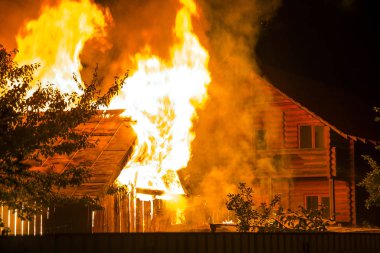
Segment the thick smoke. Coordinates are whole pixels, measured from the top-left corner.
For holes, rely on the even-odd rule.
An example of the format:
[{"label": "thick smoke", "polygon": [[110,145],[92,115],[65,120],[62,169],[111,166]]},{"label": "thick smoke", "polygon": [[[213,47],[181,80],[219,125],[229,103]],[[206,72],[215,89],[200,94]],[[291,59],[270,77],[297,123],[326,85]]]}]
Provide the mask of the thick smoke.
[{"label": "thick smoke", "polygon": [[[213,81],[209,88],[209,101],[204,111],[200,112],[198,124],[196,128],[197,135],[193,147],[193,157],[189,166],[184,173],[188,174],[185,183],[193,194],[198,194],[203,198],[210,209],[217,210],[224,207],[226,194],[234,191],[239,182],[253,183],[254,177],[274,173],[271,162],[264,159],[258,160],[255,154],[256,141],[255,132],[256,128],[266,129],[267,112],[275,110],[275,108],[268,108],[271,97],[261,94],[261,87],[264,81],[259,75],[259,70],[255,61],[254,48],[259,36],[262,23],[267,21],[275,12],[280,4],[280,0],[265,1],[261,0],[249,1],[244,0],[236,1],[224,1],[216,0],[202,2],[201,7],[204,16],[208,22],[208,48],[210,55],[210,69]],[[265,136],[267,142],[276,136]],[[259,117],[261,122],[256,122]],[[214,221],[218,217],[213,217]]]}]

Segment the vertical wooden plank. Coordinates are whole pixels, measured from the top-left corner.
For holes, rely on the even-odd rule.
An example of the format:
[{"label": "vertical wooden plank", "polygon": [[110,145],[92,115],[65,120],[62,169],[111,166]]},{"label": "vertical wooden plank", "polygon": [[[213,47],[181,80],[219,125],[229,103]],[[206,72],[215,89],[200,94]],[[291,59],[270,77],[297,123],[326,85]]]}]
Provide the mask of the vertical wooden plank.
[{"label": "vertical wooden plank", "polygon": [[292,241],[293,241],[292,245],[293,249],[292,247],[292,252],[302,252],[303,250],[303,238],[301,233],[298,233],[293,236],[292,237]]},{"label": "vertical wooden plank", "polygon": [[184,237],[179,234],[177,234],[176,237],[176,252],[179,253],[185,253],[186,251],[186,247]]},{"label": "vertical wooden plank", "polygon": [[294,236],[298,236],[296,234],[292,235],[290,234],[286,234],[284,235],[285,241],[284,239],[285,243],[285,246],[286,252],[293,252],[293,249],[295,249],[294,245],[292,244],[294,244],[293,239]]},{"label": "vertical wooden plank", "polygon": [[71,235],[69,236],[70,244],[70,252],[83,252],[84,250],[83,235],[79,235],[75,234],[76,235]]},{"label": "vertical wooden plank", "polygon": [[186,248],[186,252],[199,252],[197,248],[198,248],[197,241],[194,233],[185,233],[182,235],[185,235]]},{"label": "vertical wooden plank", "polygon": [[210,253],[217,253],[216,249],[216,245],[215,234],[213,233],[211,233],[207,235],[207,252]]},{"label": "vertical wooden plank", "polygon": [[279,233],[277,234],[278,240],[278,251],[279,253],[283,253],[287,252],[285,250],[284,235],[283,233]]},{"label": "vertical wooden plank", "polygon": [[232,239],[233,239],[231,235],[233,234],[229,233],[223,233],[224,235],[224,252],[227,253],[234,253],[235,251],[233,250]]},{"label": "vertical wooden plank", "polygon": [[[155,237],[154,251],[158,253],[164,253],[168,252],[168,245],[169,241],[166,235],[162,233],[156,233],[158,234],[153,234],[151,235]],[[172,239],[171,241],[173,241]]]},{"label": "vertical wooden plank", "polygon": [[108,240],[109,248],[109,252],[116,253],[123,252],[122,247],[123,246],[121,242],[121,234],[117,233],[113,233],[115,234],[108,234]]},{"label": "vertical wooden plank", "polygon": [[145,253],[145,249],[144,245],[145,241],[142,233],[135,233],[134,236],[133,240],[134,246],[134,252],[139,253]]},{"label": "vertical wooden plank", "polygon": [[[45,236],[40,238],[41,243],[40,252],[43,253],[49,253],[54,252],[54,237],[52,236]],[[24,243],[24,238],[23,241]]]},{"label": "vertical wooden plank", "polygon": [[261,233],[259,233],[255,235],[255,239],[254,241],[255,247],[254,245],[255,253],[264,253],[266,249],[265,248],[266,245],[264,239],[265,239],[263,234]]},{"label": "vertical wooden plank", "polygon": [[350,209],[351,223],[356,226],[356,202],[355,204],[356,195],[355,197],[356,192],[355,173],[355,141],[350,138],[349,137],[349,141],[350,169]]},{"label": "vertical wooden plank", "polygon": [[232,245],[232,251],[230,252],[235,253],[241,253],[242,251],[242,238],[240,232],[239,234],[237,233],[231,233],[230,235],[232,239],[231,241]]},{"label": "vertical wooden plank", "polygon": [[91,253],[96,252],[94,246],[94,236],[88,234],[83,237],[83,253]]},{"label": "vertical wooden plank", "polygon": [[278,253],[279,251],[279,244],[278,246],[279,242],[278,237],[279,237],[279,233],[273,233],[266,235],[270,238],[267,239],[271,241],[270,246],[271,250],[269,251],[273,253]]},{"label": "vertical wooden plank", "polygon": [[240,237],[241,243],[241,253],[247,253],[251,252],[250,248],[249,239],[249,234],[245,233],[240,233],[236,234]]},{"label": "vertical wooden plank", "polygon": [[178,239],[176,234],[168,234],[166,238],[167,244],[166,242],[167,248],[167,252],[170,253],[176,253],[177,251],[177,249]]},{"label": "vertical wooden plank", "polygon": [[94,249],[95,247],[96,252],[101,253],[107,253],[109,252],[108,248],[109,250],[108,236],[107,236],[108,234],[103,233],[101,234],[94,234],[95,238],[94,243],[95,241]]},{"label": "vertical wooden plank", "polygon": [[206,235],[208,234],[204,233],[194,233],[195,237],[196,235],[197,245],[197,252],[202,253],[206,253],[207,251],[207,244]]},{"label": "vertical wooden plank", "polygon": [[60,235],[55,237],[55,251],[58,253],[68,253],[72,252],[71,249],[71,243],[70,239],[68,235]]}]

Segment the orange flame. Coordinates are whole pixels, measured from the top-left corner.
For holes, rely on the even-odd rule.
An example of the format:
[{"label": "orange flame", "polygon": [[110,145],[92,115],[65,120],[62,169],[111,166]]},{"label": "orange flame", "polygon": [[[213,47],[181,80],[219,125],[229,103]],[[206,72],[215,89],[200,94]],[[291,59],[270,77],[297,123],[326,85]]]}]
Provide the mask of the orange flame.
[{"label": "orange flame", "polygon": [[34,78],[44,83],[54,83],[61,92],[70,93],[75,92],[80,93],[82,92],[73,78],[73,74],[77,76],[78,83],[82,84],[80,73],[82,66],[79,57],[86,41],[96,36],[106,35],[104,29],[106,25],[105,13],[100,10],[96,5],[87,0],[75,1],[64,0],[56,7],[46,5],[38,19],[28,22],[24,34],[17,35],[17,41],[19,53],[15,56],[15,61],[22,65],[27,64],[38,63],[42,65],[35,73]]},{"label": "orange flame", "polygon": [[[176,42],[170,49],[171,61],[165,61],[151,54],[148,46],[144,52],[135,55],[136,70],[126,81],[119,96],[112,100],[109,109],[126,109],[122,116],[133,118],[135,122],[132,126],[137,136],[137,142],[135,146],[133,155],[118,178],[118,182],[138,188],[149,189],[164,192],[163,196],[149,196],[142,194],[136,194],[142,200],[150,200],[154,197],[172,201],[171,205],[177,212],[176,223],[183,223],[184,203],[178,196],[184,193],[177,171],[186,167],[191,156],[191,143],[195,137],[193,130],[193,122],[197,116],[196,110],[203,106],[207,98],[207,87],[211,80],[207,67],[209,55],[192,30],[192,16],[197,14],[196,6],[193,0],[180,0],[182,7],[177,13],[174,31]],[[58,6],[49,6],[45,8],[39,18],[28,23],[24,35],[18,35],[17,40],[19,52],[14,60],[21,64],[41,63],[41,67],[35,74],[35,78],[43,83],[48,82],[58,85],[61,92],[82,92],[72,77],[74,73],[81,84],[80,71],[82,67],[79,56],[86,42],[95,36],[104,36],[107,15],[89,0],[74,1],[62,0]]]},{"label": "orange flame", "polygon": [[193,121],[196,117],[196,109],[202,107],[207,97],[207,87],[210,82],[210,76],[207,67],[209,57],[207,52],[200,43],[197,37],[192,31],[191,16],[196,14],[196,6],[194,2],[189,0],[181,0],[182,8],[178,11],[174,30],[177,41],[171,49],[171,62],[166,62],[149,53],[149,47],[144,53],[136,55],[134,59],[137,63],[137,70],[126,82],[123,87],[122,94],[111,102],[110,108],[125,108],[124,116],[132,118],[135,122],[132,126],[137,136],[137,143],[132,156],[117,180],[122,184],[130,184],[138,188],[142,188],[162,191],[167,195],[160,198],[171,199],[170,195],[184,193],[176,171],[186,167],[191,155],[191,143],[195,136],[193,129]]}]

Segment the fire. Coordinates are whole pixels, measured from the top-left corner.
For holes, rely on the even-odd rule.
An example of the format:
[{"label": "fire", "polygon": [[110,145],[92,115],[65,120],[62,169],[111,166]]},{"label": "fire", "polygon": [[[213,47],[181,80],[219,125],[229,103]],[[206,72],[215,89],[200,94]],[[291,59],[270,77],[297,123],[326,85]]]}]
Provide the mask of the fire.
[{"label": "fire", "polygon": [[171,48],[171,61],[167,62],[151,54],[148,48],[142,53],[135,56],[134,60],[137,66],[136,70],[126,81],[123,87],[121,95],[112,101],[110,108],[126,108],[123,116],[132,118],[135,122],[132,126],[137,136],[137,140],[132,157],[127,164],[117,180],[122,184],[132,185],[136,188],[164,191],[164,196],[158,196],[164,199],[171,199],[172,195],[185,194],[176,171],[186,167],[191,155],[191,143],[195,136],[193,129],[193,120],[197,118],[196,110],[202,107],[207,97],[207,87],[211,79],[207,68],[209,56],[192,30],[191,16],[196,14],[196,6],[194,2],[189,0],[180,0],[183,6],[177,13],[174,31],[177,39],[175,44]]},{"label": "fire", "polygon": [[[184,210],[185,202],[180,197],[184,192],[177,171],[186,167],[191,156],[191,144],[195,136],[193,129],[193,123],[197,116],[197,109],[202,108],[207,98],[207,88],[211,78],[207,68],[209,57],[208,53],[193,32],[191,16],[197,15],[197,9],[193,0],[179,0],[182,5],[176,16],[174,31],[176,41],[170,48],[171,60],[167,61],[151,54],[148,45],[144,51],[134,56],[135,70],[126,81],[118,97],[113,99],[108,109],[126,109],[122,116],[131,118],[134,122],[132,126],[137,137],[134,152],[117,180],[118,183],[130,186],[131,190],[145,189],[145,193],[137,192],[137,197],[142,201],[151,201],[156,197],[170,202],[169,207],[176,212],[175,223],[182,223],[184,219]],[[95,36],[104,36],[108,13],[101,10],[89,0],[74,1],[63,0],[56,6],[46,6],[39,18],[28,23],[23,34],[18,35],[17,40],[19,52],[14,60],[20,64],[40,63],[41,66],[35,74],[34,78],[44,83],[51,83],[56,84],[61,92],[70,93],[74,92],[81,93],[81,90],[73,78],[73,73],[80,84],[82,83],[80,72],[82,68],[79,56],[86,42]],[[161,193],[156,196],[146,194],[146,190]]]},{"label": "fire", "polygon": [[42,66],[35,73],[34,78],[44,83],[54,83],[60,91],[66,93],[70,93],[75,92],[80,93],[82,92],[73,78],[73,74],[77,77],[78,83],[82,84],[80,73],[82,67],[79,56],[83,48],[86,41],[96,36],[105,36],[106,14],[95,5],[88,0],[74,1],[64,0],[57,6],[45,6],[41,14],[38,19],[28,22],[26,26],[25,31],[17,36],[17,41],[19,53],[16,55],[15,60],[19,65],[38,63]]}]

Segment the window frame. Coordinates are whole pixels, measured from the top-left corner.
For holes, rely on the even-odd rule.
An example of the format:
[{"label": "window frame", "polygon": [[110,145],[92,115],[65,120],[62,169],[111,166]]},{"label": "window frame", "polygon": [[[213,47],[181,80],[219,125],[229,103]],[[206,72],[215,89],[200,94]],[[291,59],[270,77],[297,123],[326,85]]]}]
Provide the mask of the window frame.
[{"label": "window frame", "polygon": [[329,199],[329,203],[327,211],[327,214],[325,218],[330,218],[331,216],[331,200],[329,195],[327,194],[323,194],[307,193],[308,194],[304,194],[304,208],[307,209],[308,209],[307,204],[307,197],[318,197],[318,208],[319,210],[322,205],[322,198],[327,198]]},{"label": "window frame", "polygon": [[[297,133],[298,141],[298,148],[301,149],[325,149],[326,147],[326,126],[322,124],[298,124],[298,135]],[[311,127],[311,148],[301,148],[301,127],[304,127],[307,126]],[[316,127],[322,127],[323,144],[322,147],[316,147],[316,130],[315,132]]]}]

